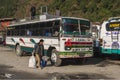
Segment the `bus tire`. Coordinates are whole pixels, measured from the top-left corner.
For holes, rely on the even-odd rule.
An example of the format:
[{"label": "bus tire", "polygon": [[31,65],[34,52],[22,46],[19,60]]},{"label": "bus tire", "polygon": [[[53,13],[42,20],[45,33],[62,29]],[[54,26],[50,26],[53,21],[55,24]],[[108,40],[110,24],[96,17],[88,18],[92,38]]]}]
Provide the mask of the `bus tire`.
[{"label": "bus tire", "polygon": [[58,66],[57,67],[61,65],[62,61],[59,57],[58,53],[55,48],[54,50],[53,48],[51,58],[51,62],[54,66]]},{"label": "bus tire", "polygon": [[20,45],[17,45],[15,49],[15,52],[17,56],[22,56],[23,55],[23,51],[21,49]]}]

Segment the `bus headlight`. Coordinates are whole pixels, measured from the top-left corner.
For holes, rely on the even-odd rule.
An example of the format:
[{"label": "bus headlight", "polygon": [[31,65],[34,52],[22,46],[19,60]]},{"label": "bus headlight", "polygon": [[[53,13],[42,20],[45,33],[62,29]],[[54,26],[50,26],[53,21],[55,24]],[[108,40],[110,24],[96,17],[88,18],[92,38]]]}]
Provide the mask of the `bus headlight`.
[{"label": "bus headlight", "polygon": [[69,38],[68,41],[65,42],[65,50],[71,50],[71,45],[72,47],[71,40]]},{"label": "bus headlight", "polygon": [[65,50],[71,50],[71,47],[69,46],[65,46]]}]

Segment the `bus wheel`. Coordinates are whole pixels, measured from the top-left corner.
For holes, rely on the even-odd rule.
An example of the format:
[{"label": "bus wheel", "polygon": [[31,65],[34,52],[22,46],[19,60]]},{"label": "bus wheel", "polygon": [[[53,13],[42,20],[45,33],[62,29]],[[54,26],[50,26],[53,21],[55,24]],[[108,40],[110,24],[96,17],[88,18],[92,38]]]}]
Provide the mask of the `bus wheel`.
[{"label": "bus wheel", "polygon": [[59,56],[56,50],[54,48],[52,51],[51,59],[51,63],[55,66],[60,66],[62,61],[59,57]]},{"label": "bus wheel", "polygon": [[15,49],[15,52],[17,56],[22,56],[23,55],[23,51],[21,49],[20,45],[17,45]]}]

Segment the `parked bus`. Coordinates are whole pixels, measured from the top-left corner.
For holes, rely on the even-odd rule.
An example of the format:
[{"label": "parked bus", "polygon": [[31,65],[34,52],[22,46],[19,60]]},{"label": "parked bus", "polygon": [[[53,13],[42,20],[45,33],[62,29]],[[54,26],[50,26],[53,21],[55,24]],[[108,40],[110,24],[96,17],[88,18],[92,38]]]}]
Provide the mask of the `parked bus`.
[{"label": "parked bus", "polygon": [[114,54],[112,55],[116,54],[114,55],[120,55],[120,38],[119,40],[120,36],[120,31],[119,33],[120,29],[120,17],[112,17],[114,18],[110,18],[109,20],[103,22],[101,26],[100,33],[100,39],[99,37],[100,43],[100,48],[99,52],[100,50],[100,55],[105,54]]},{"label": "parked bus", "polygon": [[6,44],[11,47],[14,48],[17,55],[20,56],[23,54],[23,51],[30,52],[32,52],[35,44],[39,42],[40,38],[44,40],[44,46],[46,55],[50,56],[51,57],[51,61],[55,66],[59,66],[61,63],[63,58],[64,59],[73,58],[71,59],[79,58],[90,57],[94,54],[93,53],[92,47],[93,43],[90,33],[91,35],[91,23],[89,20],[81,18],[67,17],[60,17],[48,18],[47,15],[42,15],[39,20],[32,20],[30,21],[22,20],[19,22],[14,22],[11,24],[9,26],[7,31]]}]

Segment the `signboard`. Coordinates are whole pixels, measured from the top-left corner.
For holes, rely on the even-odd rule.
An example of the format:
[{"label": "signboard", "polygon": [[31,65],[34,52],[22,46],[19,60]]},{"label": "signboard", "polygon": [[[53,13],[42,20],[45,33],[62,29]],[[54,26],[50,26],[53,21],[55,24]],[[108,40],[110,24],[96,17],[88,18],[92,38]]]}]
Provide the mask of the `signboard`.
[{"label": "signboard", "polygon": [[113,22],[115,23],[110,23],[109,26],[110,28],[114,27],[112,28],[116,27],[120,27],[120,22]]},{"label": "signboard", "polygon": [[107,24],[106,25],[106,30],[109,31],[116,31],[120,30],[120,22],[111,22]]}]

